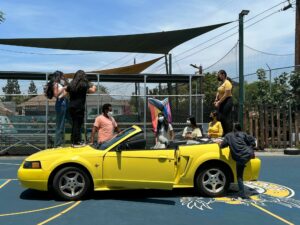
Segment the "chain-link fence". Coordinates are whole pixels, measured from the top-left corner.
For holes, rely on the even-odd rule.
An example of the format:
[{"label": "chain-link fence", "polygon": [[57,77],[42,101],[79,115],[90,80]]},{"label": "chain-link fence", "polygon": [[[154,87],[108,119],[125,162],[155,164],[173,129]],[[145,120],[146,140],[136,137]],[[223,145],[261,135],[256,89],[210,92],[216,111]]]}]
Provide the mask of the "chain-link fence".
[{"label": "chain-link fence", "polygon": [[[186,82],[182,83],[163,83],[109,82],[94,82],[100,91],[94,94],[87,94],[85,121],[83,131],[83,140],[89,141],[94,121],[97,116],[101,113],[103,104],[110,103],[113,109],[113,114],[120,128],[123,129],[133,125],[138,125],[144,129],[144,135],[147,141],[147,146],[154,146],[155,140],[151,120],[151,116],[148,104],[148,98],[154,98],[161,100],[168,98],[170,104],[172,116],[172,122],[176,136],[181,136],[184,126],[186,126],[186,120],[189,115],[194,115],[201,126],[203,115],[203,95],[199,94],[199,90],[192,85],[192,79],[199,78],[194,75],[186,75]],[[43,92],[43,87],[46,81],[34,81],[38,90],[36,94],[24,94],[31,82],[20,80],[15,80],[20,87],[20,94],[0,94],[0,138],[1,142],[0,147],[0,154],[19,154],[26,155],[47,148],[54,147],[56,125],[55,98],[50,100],[46,98]],[[71,123],[69,117],[67,117],[65,127],[64,146],[70,146],[71,142]],[[9,85],[7,80],[2,79],[0,82],[0,92]]]}]

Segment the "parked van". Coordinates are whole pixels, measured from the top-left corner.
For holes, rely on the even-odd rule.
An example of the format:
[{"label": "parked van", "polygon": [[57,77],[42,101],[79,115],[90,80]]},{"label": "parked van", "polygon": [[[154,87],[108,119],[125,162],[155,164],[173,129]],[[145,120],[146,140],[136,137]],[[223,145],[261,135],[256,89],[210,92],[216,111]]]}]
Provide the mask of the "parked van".
[{"label": "parked van", "polygon": [[16,130],[11,122],[7,116],[0,116],[0,133],[17,133],[17,130]]}]

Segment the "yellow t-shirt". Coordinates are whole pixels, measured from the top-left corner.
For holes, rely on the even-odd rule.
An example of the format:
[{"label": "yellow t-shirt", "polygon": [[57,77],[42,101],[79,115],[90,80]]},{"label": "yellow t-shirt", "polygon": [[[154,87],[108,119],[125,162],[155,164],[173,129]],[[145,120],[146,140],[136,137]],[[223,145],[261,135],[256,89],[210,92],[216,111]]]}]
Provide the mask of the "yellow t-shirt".
[{"label": "yellow t-shirt", "polygon": [[225,91],[230,90],[230,95],[228,96],[232,96],[231,89],[232,91],[232,85],[230,81],[226,79],[221,86],[218,87],[218,99],[221,99],[225,93]]},{"label": "yellow t-shirt", "polygon": [[220,121],[218,121],[214,124],[213,125],[211,121],[209,124],[208,131],[208,135],[212,138],[217,138],[222,137],[223,133],[223,129]]}]

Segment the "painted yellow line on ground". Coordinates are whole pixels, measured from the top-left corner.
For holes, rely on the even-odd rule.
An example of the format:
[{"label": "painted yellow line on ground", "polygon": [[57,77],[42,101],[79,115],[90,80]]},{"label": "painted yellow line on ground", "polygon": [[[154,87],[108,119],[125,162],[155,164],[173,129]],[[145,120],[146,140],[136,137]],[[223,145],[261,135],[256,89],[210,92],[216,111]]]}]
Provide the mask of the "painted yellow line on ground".
[{"label": "painted yellow line on ground", "polygon": [[5,178],[1,179],[0,177],[0,180],[13,180],[11,181],[19,180],[17,178],[9,179],[3,179]]},{"label": "painted yellow line on ground", "polygon": [[0,190],[2,188],[12,180],[10,179],[7,180],[7,181],[3,183],[0,187]]},{"label": "painted yellow line on ground", "polygon": [[285,223],[289,225],[294,225],[294,224],[290,222],[275,214],[257,205],[253,203],[251,203],[251,205],[257,208],[270,215]]},{"label": "painted yellow line on ground", "polygon": [[17,212],[4,214],[0,214],[0,217],[9,216],[24,214],[26,214],[30,213],[43,211],[55,208],[61,207],[67,205],[74,203],[72,202],[69,202],[65,203],[49,207],[39,209],[26,211],[21,212]]},{"label": "painted yellow line on ground", "polygon": [[78,201],[76,202],[71,206],[61,212],[46,220],[41,222],[41,223],[36,224],[39,225],[43,225],[53,220],[66,213],[81,203],[81,201]]}]

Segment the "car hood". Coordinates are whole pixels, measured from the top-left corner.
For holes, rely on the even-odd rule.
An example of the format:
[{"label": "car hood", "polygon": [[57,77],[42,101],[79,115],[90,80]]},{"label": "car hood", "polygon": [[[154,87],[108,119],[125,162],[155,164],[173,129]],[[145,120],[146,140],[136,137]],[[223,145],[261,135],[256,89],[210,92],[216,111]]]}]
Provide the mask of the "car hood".
[{"label": "car hood", "polygon": [[83,154],[86,156],[97,153],[99,154],[99,151],[89,146],[84,146],[86,147],[76,148],[71,147],[61,148],[56,148],[44,150],[36,153],[26,158],[26,161],[35,161],[48,160],[52,160],[56,158],[64,157],[68,155],[71,157],[73,156],[75,157]]}]

